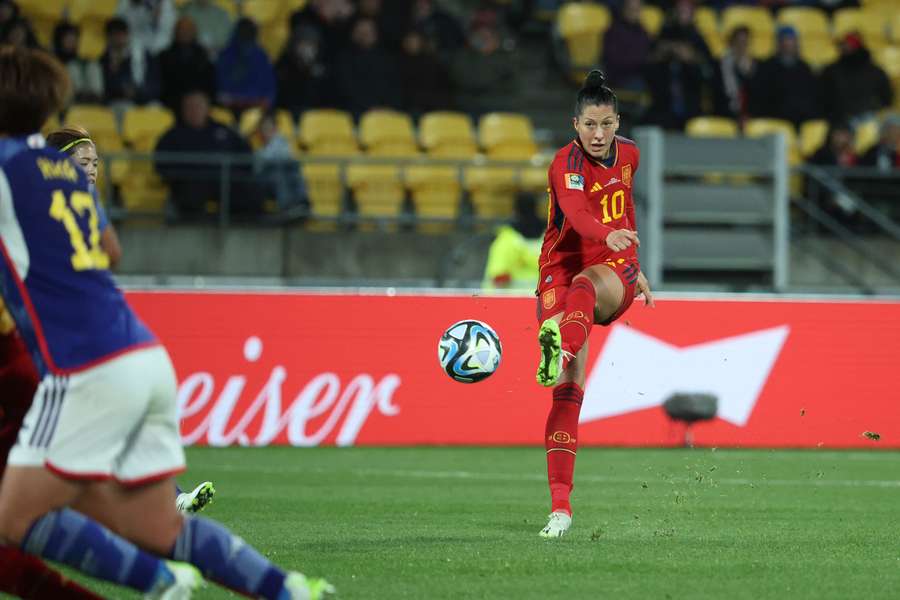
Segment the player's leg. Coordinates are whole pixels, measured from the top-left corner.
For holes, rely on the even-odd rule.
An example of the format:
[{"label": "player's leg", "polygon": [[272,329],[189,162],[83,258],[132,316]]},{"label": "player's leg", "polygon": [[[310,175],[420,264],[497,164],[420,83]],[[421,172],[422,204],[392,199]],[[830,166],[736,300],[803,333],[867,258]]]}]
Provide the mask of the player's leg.
[{"label": "player's leg", "polygon": [[102,600],[102,598],[73,581],[66,579],[56,571],[47,567],[42,561],[11,546],[0,546],[0,591],[19,597],[37,600]]},{"label": "player's leg", "polygon": [[182,515],[196,514],[212,503],[216,491],[212,481],[205,481],[195,487],[190,492],[184,492],[176,483],[176,507]]}]

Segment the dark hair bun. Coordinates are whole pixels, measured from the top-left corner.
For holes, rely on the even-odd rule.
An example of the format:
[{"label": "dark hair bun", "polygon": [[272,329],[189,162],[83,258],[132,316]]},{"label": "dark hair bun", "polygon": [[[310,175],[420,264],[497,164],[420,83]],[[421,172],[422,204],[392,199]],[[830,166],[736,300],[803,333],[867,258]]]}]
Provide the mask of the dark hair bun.
[{"label": "dark hair bun", "polygon": [[586,90],[591,89],[597,89],[603,87],[606,82],[606,78],[604,74],[601,70],[595,69],[590,71],[587,76],[582,87]]}]

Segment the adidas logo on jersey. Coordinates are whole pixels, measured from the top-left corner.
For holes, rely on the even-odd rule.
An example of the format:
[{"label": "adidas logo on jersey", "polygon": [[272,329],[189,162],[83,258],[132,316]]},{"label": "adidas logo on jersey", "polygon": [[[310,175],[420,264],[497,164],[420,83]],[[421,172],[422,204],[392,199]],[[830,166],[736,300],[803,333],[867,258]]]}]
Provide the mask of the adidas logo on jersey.
[{"label": "adidas logo on jersey", "polygon": [[595,182],[592,187],[590,191],[590,193],[594,193],[599,191],[603,188],[602,187],[599,183],[600,182]]}]

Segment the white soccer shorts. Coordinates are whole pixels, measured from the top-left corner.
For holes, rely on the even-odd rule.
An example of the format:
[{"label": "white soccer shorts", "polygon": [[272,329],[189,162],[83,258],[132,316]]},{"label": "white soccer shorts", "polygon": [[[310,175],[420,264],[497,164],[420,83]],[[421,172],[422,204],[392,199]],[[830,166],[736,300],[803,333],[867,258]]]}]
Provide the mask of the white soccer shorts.
[{"label": "white soccer shorts", "polygon": [[99,365],[68,376],[46,375],[40,383],[15,445],[10,452],[8,464],[14,466],[43,466],[68,479],[97,480],[113,479],[126,485],[139,485],[168,477],[185,470],[185,458],[180,439],[176,400],[176,379],[169,356],[162,346],[154,346],[128,352]]}]

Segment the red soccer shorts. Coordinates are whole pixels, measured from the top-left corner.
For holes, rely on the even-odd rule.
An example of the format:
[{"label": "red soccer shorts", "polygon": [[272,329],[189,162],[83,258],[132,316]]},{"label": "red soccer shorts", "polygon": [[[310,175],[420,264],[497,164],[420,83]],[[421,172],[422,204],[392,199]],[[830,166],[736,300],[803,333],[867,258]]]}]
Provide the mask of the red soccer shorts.
[{"label": "red soccer shorts", "polygon": [[16,441],[19,430],[33,400],[39,381],[39,377],[24,343],[16,332],[6,335],[0,335],[0,476],[5,469],[8,453]]},{"label": "red soccer shorts", "polygon": [[602,264],[608,266],[620,279],[624,288],[624,295],[620,305],[613,315],[604,321],[601,321],[595,307],[594,323],[598,325],[607,326],[617,320],[631,305],[635,297],[637,277],[640,270],[640,266],[635,258],[618,258],[614,260],[599,260],[578,265],[574,268],[568,264],[558,263],[552,263],[543,267],[540,272],[541,277],[536,294],[538,298],[537,307],[537,316],[539,324],[551,316],[564,312],[567,293],[573,278],[579,273],[591,265]]}]

